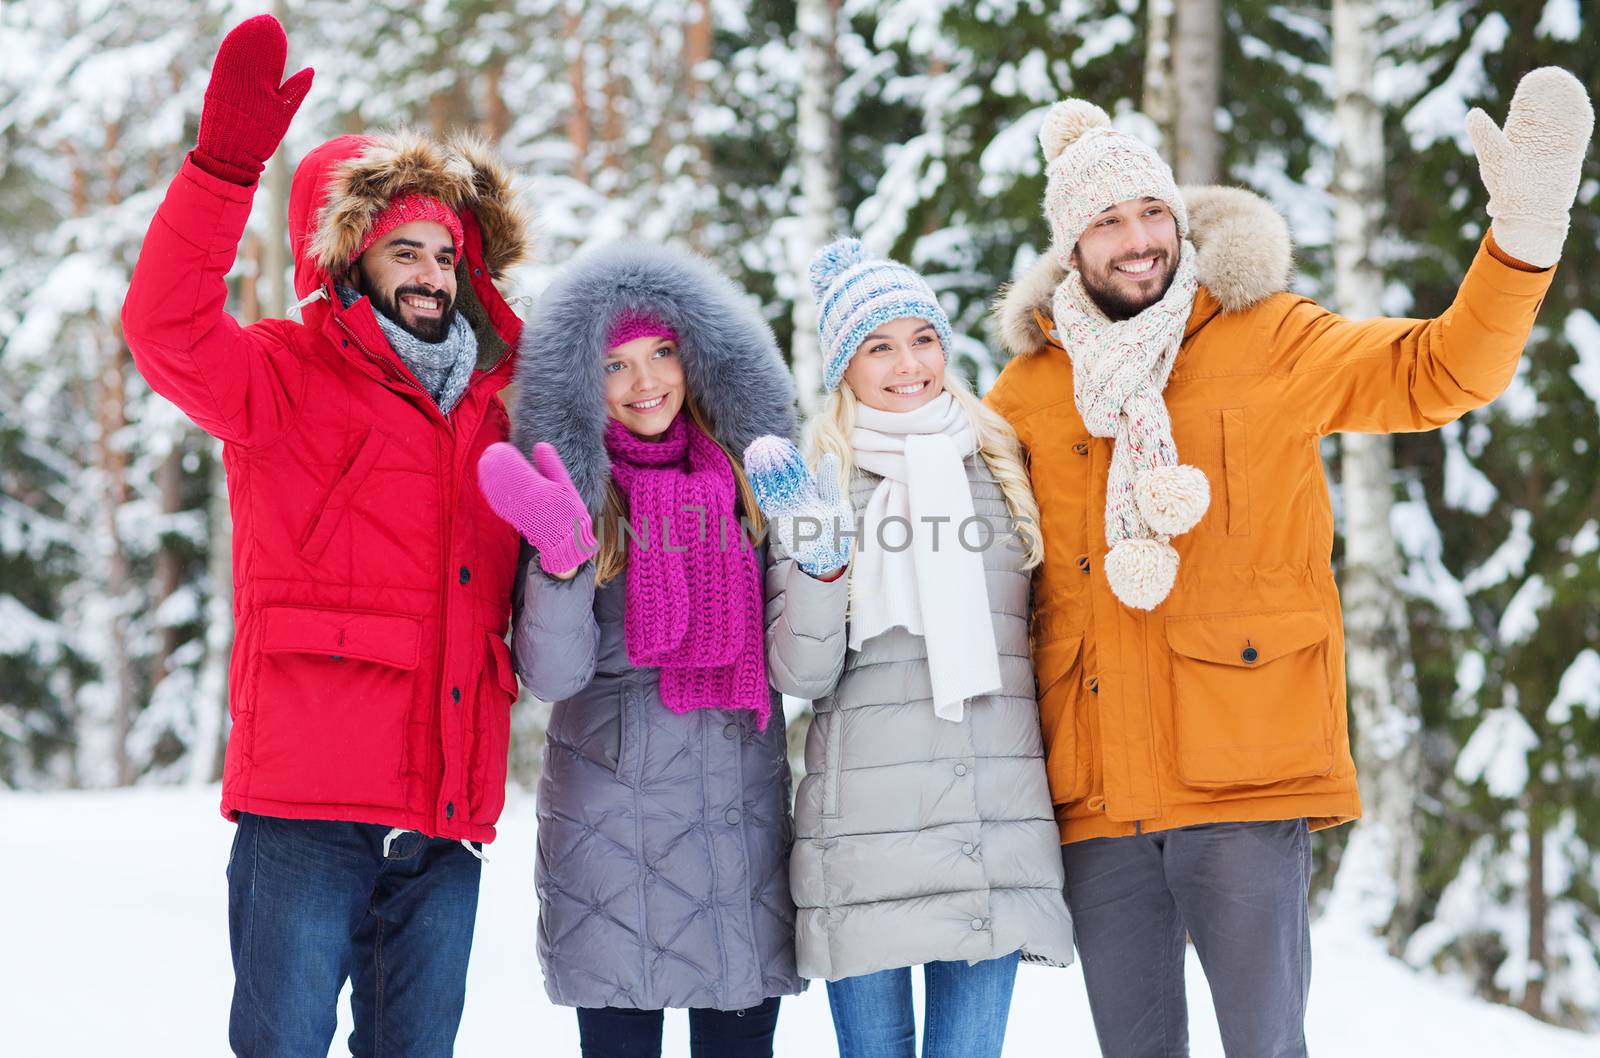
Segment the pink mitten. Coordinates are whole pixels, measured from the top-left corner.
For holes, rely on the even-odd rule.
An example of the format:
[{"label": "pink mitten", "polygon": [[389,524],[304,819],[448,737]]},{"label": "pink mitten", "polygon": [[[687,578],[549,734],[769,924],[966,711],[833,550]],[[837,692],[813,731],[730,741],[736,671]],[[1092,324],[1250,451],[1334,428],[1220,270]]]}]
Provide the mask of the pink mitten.
[{"label": "pink mitten", "polygon": [[537,551],[542,568],[548,573],[557,574],[569,572],[598,550],[588,511],[553,445],[541,442],[534,445],[532,464],[511,444],[500,442],[487,447],[478,461],[478,479],[483,496],[498,516],[516,528]]}]

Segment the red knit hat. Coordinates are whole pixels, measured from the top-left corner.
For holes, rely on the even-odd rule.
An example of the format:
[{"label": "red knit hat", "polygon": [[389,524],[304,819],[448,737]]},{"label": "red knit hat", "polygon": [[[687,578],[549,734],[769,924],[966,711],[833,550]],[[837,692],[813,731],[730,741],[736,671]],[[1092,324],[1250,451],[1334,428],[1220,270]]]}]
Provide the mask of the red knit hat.
[{"label": "red knit hat", "polygon": [[411,193],[394,198],[384,210],[374,218],[351,260],[351,264],[376,242],[395,228],[414,221],[428,221],[440,224],[449,230],[459,255],[464,245],[464,229],[458,214],[437,198],[419,193]]}]

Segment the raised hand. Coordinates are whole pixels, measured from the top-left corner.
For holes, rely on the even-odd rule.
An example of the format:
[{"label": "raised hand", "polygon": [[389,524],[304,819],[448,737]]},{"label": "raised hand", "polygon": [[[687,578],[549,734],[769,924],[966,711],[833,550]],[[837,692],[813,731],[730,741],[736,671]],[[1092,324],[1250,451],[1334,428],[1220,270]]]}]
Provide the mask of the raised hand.
[{"label": "raised hand", "polygon": [[806,572],[819,578],[848,564],[851,552],[851,539],[845,534],[854,529],[854,509],[841,497],[838,459],[830,453],[822,458],[815,478],[809,473],[797,448],[787,439],[769,435],[753,440],[744,453],[744,466],[757,502],[783,546]]},{"label": "raised hand", "polygon": [[309,66],[282,82],[287,53],[287,39],[281,24],[269,14],[248,18],[225,36],[213,63],[211,77],[205,94],[195,154],[198,165],[213,175],[244,186],[254,184],[287,131],[291,121],[312,84],[314,72]]},{"label": "raised hand", "polygon": [[1479,107],[1468,113],[1465,125],[1479,162],[1480,176],[1490,196],[1487,208],[1495,241],[1504,252],[1539,268],[1549,267],[1559,259],[1581,178],[1584,156],[1594,128],[1593,106],[1580,80],[1560,67],[1544,67],[1529,72],[1520,81],[1513,96],[1503,130]]},{"label": "raised hand", "polygon": [[478,460],[478,480],[485,499],[498,516],[516,528],[537,551],[542,569],[558,576],[572,571],[597,550],[590,514],[554,447],[541,441],[534,446],[531,463],[512,445],[502,442],[488,446]]}]

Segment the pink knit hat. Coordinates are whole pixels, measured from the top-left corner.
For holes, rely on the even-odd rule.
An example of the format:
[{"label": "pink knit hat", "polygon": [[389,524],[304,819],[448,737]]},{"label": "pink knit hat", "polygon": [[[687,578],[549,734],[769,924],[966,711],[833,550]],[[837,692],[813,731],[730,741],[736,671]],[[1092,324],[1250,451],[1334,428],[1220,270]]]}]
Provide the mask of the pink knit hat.
[{"label": "pink knit hat", "polygon": [[440,224],[449,230],[459,255],[464,245],[464,229],[458,214],[437,198],[419,193],[400,195],[392,200],[385,209],[374,218],[354,255],[350,259],[352,263],[376,242],[397,227],[416,221],[428,221]]},{"label": "pink knit hat", "polygon": [[660,337],[676,342],[681,340],[673,327],[654,315],[630,310],[625,310],[614,320],[605,345],[608,351],[635,340],[647,337]]}]

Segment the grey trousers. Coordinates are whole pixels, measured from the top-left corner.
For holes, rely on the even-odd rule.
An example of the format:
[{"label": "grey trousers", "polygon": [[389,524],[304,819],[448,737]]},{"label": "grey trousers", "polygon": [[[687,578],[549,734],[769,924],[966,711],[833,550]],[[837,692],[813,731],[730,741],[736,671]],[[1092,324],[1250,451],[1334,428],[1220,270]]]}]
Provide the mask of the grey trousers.
[{"label": "grey trousers", "polygon": [[1184,1058],[1189,1054],[1185,976],[1186,934],[1191,937],[1210,986],[1225,1052],[1231,1058],[1293,1058],[1307,1055],[1303,1026],[1311,969],[1308,897],[1311,864],[1309,832],[1303,818],[1283,821],[1209,824],[1128,837],[1089,840],[1062,846],[1067,894],[1099,1044],[1105,1058]]}]

